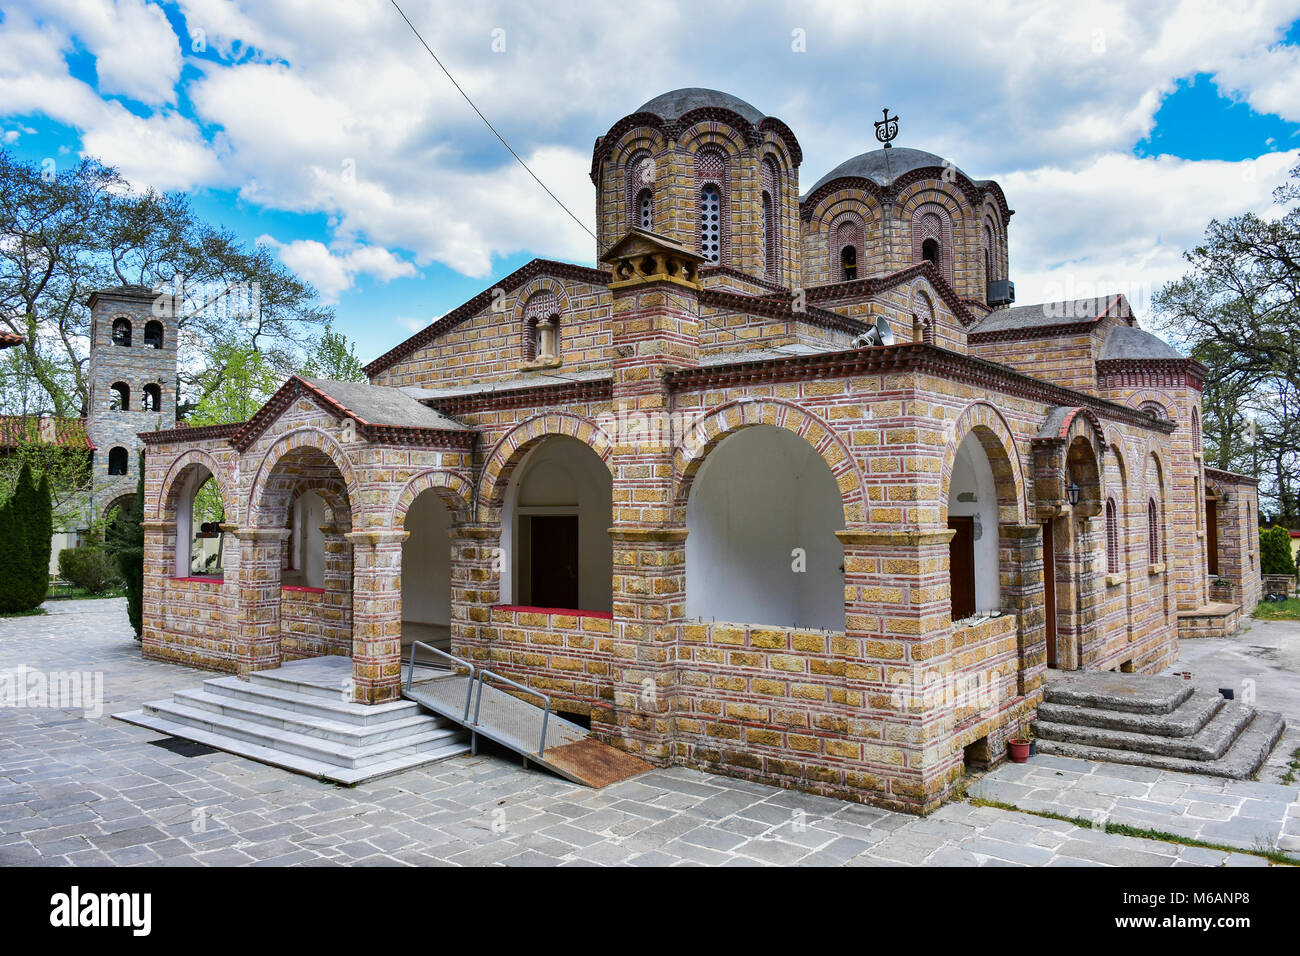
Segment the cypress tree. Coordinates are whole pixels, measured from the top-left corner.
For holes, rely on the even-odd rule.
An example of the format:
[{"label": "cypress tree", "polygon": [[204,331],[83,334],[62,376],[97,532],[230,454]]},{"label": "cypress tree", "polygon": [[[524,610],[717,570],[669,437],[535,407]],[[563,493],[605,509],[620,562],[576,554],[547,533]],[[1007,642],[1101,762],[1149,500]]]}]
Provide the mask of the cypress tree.
[{"label": "cypress tree", "polygon": [[0,613],[10,613],[24,609],[20,592],[24,586],[23,575],[18,558],[21,550],[20,539],[15,524],[11,497],[0,505]]},{"label": "cypress tree", "polygon": [[0,588],[5,612],[33,610],[43,601],[48,587],[48,570],[50,546],[49,533],[42,537],[46,524],[38,490],[32,480],[30,465],[24,462],[12,494],[4,506],[5,516],[0,532]]},{"label": "cypress tree", "polygon": [[53,529],[53,507],[51,490],[48,474],[43,473],[39,485],[35,488],[36,510],[32,545],[34,573],[39,570],[39,582],[34,578],[39,594],[38,603],[43,602],[48,593]]}]

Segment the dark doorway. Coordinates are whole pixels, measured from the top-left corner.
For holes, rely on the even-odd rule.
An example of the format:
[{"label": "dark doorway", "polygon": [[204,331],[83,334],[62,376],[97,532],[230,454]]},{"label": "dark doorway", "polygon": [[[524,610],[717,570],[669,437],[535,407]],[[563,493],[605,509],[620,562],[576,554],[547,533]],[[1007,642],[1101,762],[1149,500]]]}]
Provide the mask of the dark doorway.
[{"label": "dark doorway", "polygon": [[950,543],[950,572],[951,616],[954,621],[970,617],[975,613],[974,525],[973,516],[956,516],[948,518],[948,527],[956,532]]},{"label": "dark doorway", "polygon": [[1042,527],[1043,549],[1043,575],[1045,598],[1045,621],[1047,666],[1053,668],[1057,666],[1056,570],[1055,563],[1053,526],[1051,521],[1044,523]]},{"label": "dark doorway", "polygon": [[1217,509],[1217,499],[1207,498],[1205,502],[1206,532],[1208,573],[1215,576],[1219,574],[1218,547]]},{"label": "dark doorway", "polygon": [[530,516],[531,560],[531,604],[537,607],[574,609],[579,608],[578,562],[578,515],[545,516]]}]

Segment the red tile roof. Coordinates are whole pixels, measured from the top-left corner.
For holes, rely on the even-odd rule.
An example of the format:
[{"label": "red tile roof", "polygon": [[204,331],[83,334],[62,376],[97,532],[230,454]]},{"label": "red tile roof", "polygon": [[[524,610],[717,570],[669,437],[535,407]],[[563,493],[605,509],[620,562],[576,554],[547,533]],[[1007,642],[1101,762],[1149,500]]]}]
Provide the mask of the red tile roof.
[{"label": "red tile roof", "polygon": [[[41,441],[41,419],[36,416],[0,416],[0,448],[13,448],[21,441]],[[95,449],[88,437],[85,418],[51,419],[57,444],[64,447],[91,450]]]},{"label": "red tile roof", "polygon": [[0,330],[0,349],[18,345],[24,341],[23,336],[18,334]]}]

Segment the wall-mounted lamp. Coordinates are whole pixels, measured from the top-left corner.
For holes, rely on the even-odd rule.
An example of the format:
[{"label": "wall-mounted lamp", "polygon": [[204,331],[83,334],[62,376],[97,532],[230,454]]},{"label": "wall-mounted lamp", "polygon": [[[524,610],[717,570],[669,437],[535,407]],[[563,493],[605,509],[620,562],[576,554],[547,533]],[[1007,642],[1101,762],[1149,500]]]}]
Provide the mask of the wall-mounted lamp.
[{"label": "wall-mounted lamp", "polygon": [[1225,505],[1229,504],[1231,496],[1229,491],[1224,490],[1221,495],[1221,502]]},{"label": "wall-mounted lamp", "polygon": [[1080,496],[1080,488],[1077,483],[1071,482],[1067,488],[1067,494],[1071,506],[1077,506]]}]

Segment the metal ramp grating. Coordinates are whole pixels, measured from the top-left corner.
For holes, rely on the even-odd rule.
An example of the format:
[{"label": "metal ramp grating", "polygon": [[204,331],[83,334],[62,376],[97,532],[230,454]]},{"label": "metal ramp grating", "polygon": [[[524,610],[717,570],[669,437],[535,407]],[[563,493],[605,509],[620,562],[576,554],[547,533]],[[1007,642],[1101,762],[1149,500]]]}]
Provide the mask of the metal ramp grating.
[{"label": "metal ramp grating", "polygon": [[[525,764],[531,761],[577,783],[599,787],[650,769],[648,764],[590,737],[586,729],[553,713],[549,696],[422,642],[413,643],[402,696],[469,729],[473,736],[472,752],[476,752],[479,734],[523,756]],[[456,670],[416,666],[416,649],[422,649],[451,664]],[[503,684],[541,701],[540,706],[501,689]]]}]

